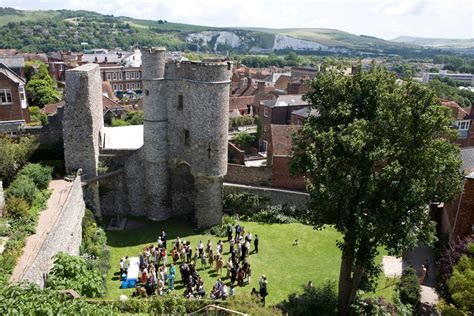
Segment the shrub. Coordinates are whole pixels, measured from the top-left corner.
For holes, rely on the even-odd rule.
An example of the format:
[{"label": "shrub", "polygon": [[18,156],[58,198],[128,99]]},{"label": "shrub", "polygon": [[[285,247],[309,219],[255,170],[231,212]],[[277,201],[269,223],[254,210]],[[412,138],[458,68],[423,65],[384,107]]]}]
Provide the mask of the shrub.
[{"label": "shrub", "polygon": [[30,116],[30,121],[29,125],[36,126],[44,126],[48,124],[48,117],[46,114],[42,113],[39,107],[35,106],[32,106],[28,108],[28,109]]},{"label": "shrub", "polygon": [[49,166],[43,166],[40,164],[35,164],[29,163],[19,172],[19,176],[25,176],[31,179],[35,184],[38,189],[42,190],[47,188],[49,183],[52,179],[52,174],[53,168]]},{"label": "shrub", "polygon": [[7,199],[14,197],[21,198],[27,201],[31,205],[35,197],[38,192],[38,190],[35,184],[32,179],[24,175],[15,178],[15,180],[11,183],[6,192]]},{"label": "shrub", "polygon": [[451,278],[448,280],[447,284],[450,294],[455,305],[460,309],[467,312],[470,311],[474,311],[474,258],[470,256],[466,255],[462,255],[457,264],[454,268]]},{"label": "shrub", "polygon": [[409,304],[414,307],[420,306],[419,305],[421,297],[421,290],[418,277],[415,268],[409,267],[403,271],[398,287],[401,302],[405,304]]},{"label": "shrub", "polygon": [[244,192],[242,193],[233,193],[225,196],[224,201],[224,209],[228,210],[232,214],[238,214],[242,216],[248,216],[252,215],[255,211],[263,208],[267,206],[269,200],[258,195]]},{"label": "shrub", "polygon": [[315,315],[316,310],[318,315],[337,315],[337,309],[338,299],[336,291],[336,286],[334,281],[327,281],[327,282],[318,287],[309,288],[305,287],[303,294],[299,295],[295,294],[291,294],[280,306],[288,315]]},{"label": "shrub", "polygon": [[134,111],[132,112],[128,112],[126,117],[125,120],[129,125],[143,125],[144,119],[144,112],[142,111]]},{"label": "shrub", "polygon": [[219,237],[226,237],[227,235],[227,227],[229,223],[233,226],[239,221],[239,217],[238,215],[230,216],[225,215],[223,218],[223,222],[222,225],[216,225],[210,228],[205,233],[210,234]]},{"label": "shrub", "polygon": [[111,125],[114,127],[122,126],[126,126],[130,125],[129,123],[123,120],[119,119],[114,119],[116,120],[113,120]]},{"label": "shrub", "polygon": [[30,206],[28,202],[22,198],[17,197],[13,196],[13,197],[9,198],[5,206],[5,211],[7,215],[8,216],[14,218],[21,218],[26,217],[29,215],[30,211]]},{"label": "shrub", "polygon": [[291,216],[285,214],[285,212],[282,206],[278,205],[279,206],[272,206],[266,209],[262,209],[249,218],[253,221],[269,223],[277,223],[284,224],[293,223],[297,223],[298,221],[297,219]]},{"label": "shrub", "polygon": [[54,265],[48,277],[46,284],[48,288],[59,290],[73,289],[82,295],[89,297],[100,297],[104,292],[102,281],[102,277],[97,270],[88,269],[87,263],[84,258],[73,256],[63,253],[59,253],[54,256]]},{"label": "shrub", "polygon": [[383,316],[387,315],[387,307],[384,303],[380,298],[362,298],[361,296],[357,296],[354,302],[351,306],[352,310],[355,315],[364,315],[379,316]]},{"label": "shrub", "polygon": [[252,135],[244,131],[240,131],[233,139],[233,143],[234,142],[241,148],[247,148],[253,145],[255,141],[255,137]]},{"label": "shrub", "polygon": [[21,137],[18,141],[5,137],[0,137],[0,175],[3,175],[4,179],[4,184],[7,185],[12,180],[16,173],[28,160],[31,156],[35,149],[37,145],[36,138],[32,137]]}]

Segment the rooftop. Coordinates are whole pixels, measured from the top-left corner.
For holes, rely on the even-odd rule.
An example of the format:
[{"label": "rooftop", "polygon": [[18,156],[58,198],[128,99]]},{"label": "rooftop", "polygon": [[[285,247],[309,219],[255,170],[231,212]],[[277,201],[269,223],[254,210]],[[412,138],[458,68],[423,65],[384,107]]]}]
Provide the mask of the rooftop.
[{"label": "rooftop", "polygon": [[279,95],[276,99],[268,100],[261,101],[260,104],[271,107],[284,107],[291,106],[304,105],[308,105],[308,102],[302,99],[303,95]]},{"label": "rooftop", "polygon": [[315,109],[310,109],[310,107],[306,107],[298,110],[292,111],[292,115],[300,116],[301,117],[306,118],[311,115],[312,116],[317,116],[319,115],[319,111]]},{"label": "rooftop", "polygon": [[143,139],[143,125],[130,125],[132,126],[108,127],[104,127],[104,136],[103,149],[138,149],[142,147],[144,142]]},{"label": "rooftop", "polygon": [[0,63],[2,63],[8,67],[11,68],[24,68],[25,66],[25,64],[23,56],[0,56]]}]

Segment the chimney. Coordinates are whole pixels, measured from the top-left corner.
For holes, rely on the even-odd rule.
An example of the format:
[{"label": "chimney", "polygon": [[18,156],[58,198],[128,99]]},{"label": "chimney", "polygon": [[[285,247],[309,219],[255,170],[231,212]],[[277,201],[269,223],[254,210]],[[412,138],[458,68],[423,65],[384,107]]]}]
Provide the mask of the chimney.
[{"label": "chimney", "polygon": [[258,84],[258,88],[257,90],[262,92],[266,91],[265,90],[266,83],[263,81],[259,81]]},{"label": "chimney", "polygon": [[104,62],[107,63],[108,61],[107,56],[104,57]]},{"label": "chimney", "polygon": [[98,57],[96,55],[95,60],[95,61],[93,62],[98,63]]},{"label": "chimney", "polygon": [[243,88],[245,84],[246,80],[246,78],[241,76],[239,79],[238,88],[239,90]]}]

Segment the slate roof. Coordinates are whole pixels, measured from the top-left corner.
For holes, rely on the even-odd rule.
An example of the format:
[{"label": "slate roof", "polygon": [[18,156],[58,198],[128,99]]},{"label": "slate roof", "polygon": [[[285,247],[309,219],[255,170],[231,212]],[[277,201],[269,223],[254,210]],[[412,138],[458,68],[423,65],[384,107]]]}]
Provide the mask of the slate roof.
[{"label": "slate roof", "polygon": [[461,172],[465,171],[470,172],[474,171],[474,147],[467,147],[461,149],[461,154],[462,162]]},{"label": "slate roof", "polygon": [[0,73],[4,75],[9,79],[15,83],[20,84],[25,84],[25,81],[14,72],[7,66],[4,64],[0,62]]},{"label": "slate roof", "polygon": [[315,109],[311,109],[308,107],[306,107],[301,109],[293,111],[292,112],[291,114],[294,115],[304,118],[306,118],[310,115],[313,116],[317,116],[319,115],[319,111]]},{"label": "slate roof", "polygon": [[8,67],[11,68],[24,68],[25,66],[25,62],[23,57],[15,56],[0,56],[0,63],[2,63]]}]

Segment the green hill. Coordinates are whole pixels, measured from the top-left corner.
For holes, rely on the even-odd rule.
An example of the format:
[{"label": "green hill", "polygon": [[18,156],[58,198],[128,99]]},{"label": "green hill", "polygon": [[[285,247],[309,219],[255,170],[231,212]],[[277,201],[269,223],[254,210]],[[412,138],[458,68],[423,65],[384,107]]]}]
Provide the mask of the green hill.
[{"label": "green hill", "polygon": [[405,36],[401,36],[392,40],[393,42],[400,43],[406,43],[413,44],[421,46],[429,47],[446,48],[457,48],[461,49],[466,48],[474,48],[474,38],[468,39],[463,39],[441,38],[429,38],[417,37]]},{"label": "green hill", "polygon": [[120,47],[128,50],[131,46],[164,46],[170,49],[184,50],[188,48],[201,50],[234,51],[240,53],[277,50],[286,51],[291,50],[313,52],[326,51],[331,53],[362,52],[369,52],[377,54],[416,54],[420,52],[421,47],[415,44],[396,41],[388,41],[370,36],[353,34],[335,29],[313,28],[297,28],[281,29],[242,27],[229,27],[221,28],[169,22],[164,20],[146,20],[120,16],[104,15],[89,11],[54,10],[42,11],[25,11],[8,8],[0,8],[0,48],[15,48],[24,51],[43,51],[68,50],[77,51],[82,49],[81,43],[88,43],[89,48],[111,48]]}]

